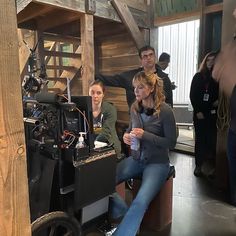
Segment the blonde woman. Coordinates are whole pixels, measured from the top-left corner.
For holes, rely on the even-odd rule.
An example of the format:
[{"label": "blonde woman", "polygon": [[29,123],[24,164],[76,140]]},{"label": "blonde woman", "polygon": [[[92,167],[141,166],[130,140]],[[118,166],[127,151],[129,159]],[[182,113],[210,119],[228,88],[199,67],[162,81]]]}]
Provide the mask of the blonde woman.
[{"label": "blonde woman", "polygon": [[111,209],[113,217],[117,218],[123,215],[125,216],[114,233],[115,236],[135,236],[138,230],[145,212],[151,201],[160,190],[162,186],[165,182],[169,172],[169,149],[175,148],[176,140],[176,128],[174,116],[171,107],[164,102],[165,98],[163,94],[163,84],[156,74],[147,75],[143,70],[134,76],[133,83],[136,100],[131,107],[130,113],[131,117],[129,128],[124,135],[123,139],[126,144],[131,146],[131,156],[125,159],[118,164],[117,171],[117,184],[131,178],[142,177],[142,184],[136,197],[129,208],[126,205],[117,195],[114,196]]}]

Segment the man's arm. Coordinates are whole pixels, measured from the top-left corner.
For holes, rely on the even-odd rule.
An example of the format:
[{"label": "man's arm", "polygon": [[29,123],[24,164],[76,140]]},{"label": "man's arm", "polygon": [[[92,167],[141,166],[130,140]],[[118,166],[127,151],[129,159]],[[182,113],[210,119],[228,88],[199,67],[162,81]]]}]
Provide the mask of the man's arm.
[{"label": "man's arm", "polygon": [[106,86],[119,87],[124,88],[125,84],[124,86],[125,81],[124,76],[123,78],[122,74],[117,74],[113,76],[107,75],[97,74],[99,75],[95,75],[95,79],[98,80],[102,81]]}]

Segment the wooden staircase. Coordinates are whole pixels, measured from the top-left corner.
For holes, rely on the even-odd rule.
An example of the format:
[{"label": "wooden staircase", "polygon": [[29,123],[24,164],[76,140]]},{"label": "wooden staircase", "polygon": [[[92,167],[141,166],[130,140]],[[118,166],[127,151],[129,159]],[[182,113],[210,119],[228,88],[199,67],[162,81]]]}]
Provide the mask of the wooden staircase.
[{"label": "wooden staircase", "polygon": [[[70,84],[76,84],[74,91],[79,94],[82,90],[81,79],[81,53],[82,49],[81,47],[80,38],[76,37],[63,36],[54,34],[43,33],[40,39],[40,43],[42,46],[37,48],[37,52],[38,56],[45,65],[46,69],[48,84],[48,91],[59,93],[65,93],[67,86],[67,78],[71,80]],[[20,53],[21,69],[21,77],[22,79],[27,72],[24,68],[26,68],[29,52],[27,53]],[[24,35],[19,33],[19,42],[23,41]],[[36,40],[31,38],[30,41],[31,45],[29,46],[33,48],[32,42],[34,45]],[[26,47],[24,43],[20,43],[20,52],[22,52],[22,47]],[[36,37],[34,33],[31,37]]]}]

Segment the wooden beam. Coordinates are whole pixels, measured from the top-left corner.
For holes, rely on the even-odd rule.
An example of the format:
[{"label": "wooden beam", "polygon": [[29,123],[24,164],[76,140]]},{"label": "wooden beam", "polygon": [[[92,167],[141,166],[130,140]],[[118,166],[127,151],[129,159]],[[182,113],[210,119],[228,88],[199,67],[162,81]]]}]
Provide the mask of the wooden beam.
[{"label": "wooden beam", "polygon": [[63,70],[75,72],[79,69],[73,66],[65,66],[61,65],[57,66],[53,65],[47,65],[46,68],[50,70],[54,69],[59,70]]},{"label": "wooden beam", "polygon": [[96,1],[94,0],[85,0],[85,12],[88,14],[94,14],[96,11]]},{"label": "wooden beam", "polygon": [[193,10],[194,11],[183,12],[175,14],[168,16],[156,17],[154,20],[154,24],[155,26],[159,26],[176,23],[181,22],[184,20],[188,19],[190,20],[199,16],[201,17],[201,14],[209,14],[219,12],[223,10],[223,3],[220,3],[207,6],[201,1],[203,0],[198,0],[199,4],[199,9]]},{"label": "wooden beam", "polygon": [[199,16],[200,14],[199,10],[193,10],[195,11],[179,13],[172,15],[168,16],[156,17],[154,20],[154,26],[161,26],[165,25],[170,24],[181,22],[184,20],[188,19],[190,20]]},{"label": "wooden beam", "polygon": [[[49,49],[49,51],[54,51],[56,48],[57,44],[58,43],[54,42],[53,43]],[[45,59],[45,65],[47,65],[51,58],[51,56],[46,56]]]},{"label": "wooden beam", "polygon": [[94,49],[94,19],[92,15],[85,14],[85,15],[81,17],[81,35],[82,55],[82,64],[83,68],[82,79],[82,89],[83,95],[88,95],[89,89],[89,84],[94,80],[95,76],[95,72]]},{"label": "wooden beam", "polygon": [[219,4],[215,4],[207,6],[204,7],[204,14],[216,13],[217,12],[223,11],[223,3],[217,3]]},{"label": "wooden beam", "polygon": [[37,19],[37,25],[41,30],[45,31],[48,29],[54,28],[61,25],[72,22],[72,21],[79,20],[81,14],[72,12],[56,9],[54,9],[51,13],[44,17],[41,17]]},{"label": "wooden beam", "polygon": [[200,64],[204,57],[206,53],[206,20],[206,14],[205,16],[204,12],[205,4],[206,6],[205,0],[198,0],[199,4],[199,10],[200,20],[199,37],[199,46],[198,53],[199,51],[198,60],[198,64]]},{"label": "wooden beam", "polygon": [[45,50],[45,56],[56,57],[60,57],[75,58],[80,58],[81,56],[80,54],[76,53],[63,52],[55,51],[49,51]]},{"label": "wooden beam", "polygon": [[26,161],[26,151],[24,135],[21,89],[19,62],[19,56],[17,34],[17,26],[15,2],[14,0],[10,0],[8,1],[0,1],[0,23],[1,21],[0,30],[1,31],[0,38],[0,79],[1,77],[0,89],[0,167],[0,235],[9,236],[30,236],[31,232],[29,212],[28,185]]},{"label": "wooden beam", "polygon": [[53,8],[49,6],[45,5],[41,5],[31,4],[31,7],[29,8],[24,9],[24,11],[18,13],[17,18],[17,23],[19,24],[31,19],[35,18],[39,16],[42,16],[50,12]]},{"label": "wooden beam", "polygon": [[18,32],[19,49],[19,53],[20,71],[21,75],[22,73],[25,74],[27,70],[26,70],[27,68],[26,67],[30,53],[30,51],[28,47],[27,47],[23,41],[24,39],[30,48],[34,48],[36,39],[35,32],[33,31],[21,29],[19,29]]},{"label": "wooden beam", "polygon": [[140,31],[127,5],[128,4],[122,3],[118,0],[111,0],[111,2],[113,6],[116,10],[122,21],[131,35],[138,49],[144,46],[145,44],[145,42],[143,36]]},{"label": "wooden beam", "polygon": [[47,41],[60,42],[67,43],[76,44],[80,44],[80,38],[76,37],[64,36],[60,35],[50,34],[44,33],[44,40]]},{"label": "wooden beam", "polygon": [[146,12],[147,12],[147,4],[146,2],[148,1],[144,0],[121,0],[121,2],[126,3],[128,6],[141,11]]}]

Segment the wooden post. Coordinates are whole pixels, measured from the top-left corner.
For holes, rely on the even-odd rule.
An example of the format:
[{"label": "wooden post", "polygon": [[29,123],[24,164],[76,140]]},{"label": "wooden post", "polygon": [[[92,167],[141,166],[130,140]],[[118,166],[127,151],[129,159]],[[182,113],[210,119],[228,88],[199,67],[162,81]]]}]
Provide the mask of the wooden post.
[{"label": "wooden post", "polygon": [[93,81],[95,77],[94,54],[94,26],[93,15],[85,14],[81,17],[81,36],[82,54],[82,58],[81,56],[83,69],[82,78],[82,89],[83,95],[88,95],[89,88],[89,84]]},{"label": "wooden post", "polygon": [[26,161],[26,159],[22,107],[21,88],[19,62],[18,48],[16,15],[15,0],[11,0],[9,1],[0,1],[0,28],[1,32],[0,37],[0,80],[1,78],[0,88],[0,170],[0,235],[9,236],[27,236],[31,234],[29,215],[28,187]]}]

